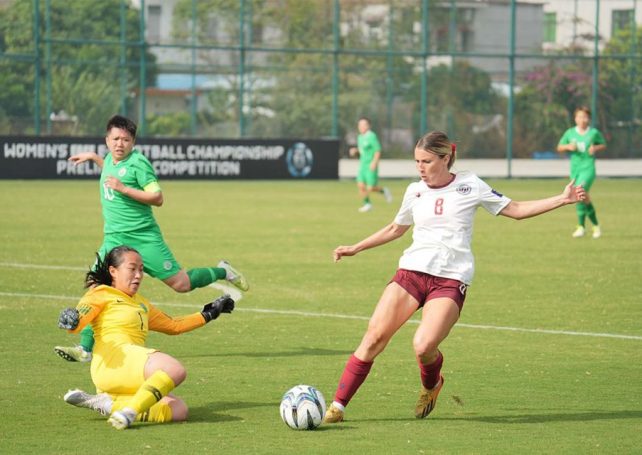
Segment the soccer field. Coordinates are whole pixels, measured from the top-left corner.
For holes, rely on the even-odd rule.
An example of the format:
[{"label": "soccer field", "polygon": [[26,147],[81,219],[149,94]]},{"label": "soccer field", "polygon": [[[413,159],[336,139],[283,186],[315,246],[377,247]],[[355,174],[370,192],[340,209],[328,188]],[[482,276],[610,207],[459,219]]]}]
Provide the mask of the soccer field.
[{"label": "soccer field", "polygon": [[[392,276],[403,249],[410,244],[410,233],[390,244],[333,264],[332,251],[337,245],[354,243],[392,220],[408,181],[388,181],[396,200],[390,205],[375,197],[373,212],[360,214],[354,182],[162,182],[166,204],[154,211],[167,241],[184,268],[216,264],[223,257],[246,273],[253,286],[232,315],[225,315],[201,329],[174,338],[151,332],[147,344],[177,357],[187,368],[188,378],[175,392],[190,406],[190,421],[182,424],[135,424],[132,429],[117,433],[99,414],[67,405],[61,398],[70,387],[93,391],[88,365],[64,362],[53,353],[53,346],[79,341],[56,327],[59,310],[76,304],[83,291],[83,277],[103,236],[97,182],[0,181],[0,334],[2,354],[0,408],[0,453],[278,453],[317,454],[340,453],[639,453],[642,448],[642,337],[640,208],[642,204],[642,179],[598,180],[591,191],[604,234],[599,240],[570,238],[576,222],[574,208],[568,206],[537,218],[518,222],[478,210],[473,243],[477,271],[458,324],[443,344],[445,385],[434,412],[426,420],[415,420],[413,411],[419,388],[419,374],[411,344],[416,320],[403,327],[374,364],[372,372],[347,409],[347,421],[308,432],[291,431],[279,418],[279,402],[284,391],[299,383],[315,385],[330,402],[345,362],[360,340],[381,291]],[[180,295],[148,276],[140,292],[172,316],[196,311],[219,292],[207,288]],[[540,198],[562,191],[564,180],[489,181],[497,190],[517,200]]]}]

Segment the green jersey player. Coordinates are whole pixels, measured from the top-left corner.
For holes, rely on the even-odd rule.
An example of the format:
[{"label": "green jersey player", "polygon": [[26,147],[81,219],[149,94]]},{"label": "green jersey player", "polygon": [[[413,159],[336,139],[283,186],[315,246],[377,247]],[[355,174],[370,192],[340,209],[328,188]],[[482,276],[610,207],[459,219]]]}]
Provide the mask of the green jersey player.
[{"label": "green jersey player", "polygon": [[392,197],[390,191],[385,187],[378,187],[378,166],[381,155],[381,146],[376,134],[372,131],[369,119],[363,117],[358,120],[358,128],[359,134],[357,140],[357,147],[350,148],[350,155],[353,156],[359,155],[359,167],[356,180],[360,195],[363,199],[363,205],[358,211],[365,212],[372,210],[372,204],[370,198],[370,193],[375,192],[383,194],[387,202],[392,202]]},{"label": "green jersey player", "polygon": [[583,106],[575,109],[574,116],[576,126],[568,129],[563,135],[557,147],[558,153],[570,153],[570,176],[578,185],[582,185],[586,192],[585,202],[576,204],[576,209],[578,220],[578,226],[571,236],[578,238],[585,235],[585,220],[587,215],[593,225],[592,237],[596,239],[602,236],[595,209],[589,196],[589,192],[596,175],[595,164],[595,154],[606,150],[606,142],[599,130],[590,126],[591,113],[589,108]]},{"label": "green jersey player", "polygon": [[[160,207],[163,203],[163,194],[153,167],[147,158],[134,148],[137,127],[135,123],[127,118],[115,114],[108,122],[106,129],[106,144],[109,151],[104,159],[94,152],[87,152],[72,156],[69,160],[77,164],[90,160],[102,168],[100,180],[100,194],[104,224],[104,238],[98,254],[102,259],[113,248],[120,245],[126,245],[139,251],[143,259],[145,272],[162,281],[177,292],[186,292],[206,286],[220,279],[225,279],[241,290],[246,291],[249,286],[244,276],[226,261],[220,261],[216,267],[207,267],[184,270],[178,263],[164,239],[152,211],[152,206]],[[72,347],[55,346],[55,351],[66,360],[75,361],[90,361],[94,342],[92,327],[88,325],[81,333],[80,345]]]}]

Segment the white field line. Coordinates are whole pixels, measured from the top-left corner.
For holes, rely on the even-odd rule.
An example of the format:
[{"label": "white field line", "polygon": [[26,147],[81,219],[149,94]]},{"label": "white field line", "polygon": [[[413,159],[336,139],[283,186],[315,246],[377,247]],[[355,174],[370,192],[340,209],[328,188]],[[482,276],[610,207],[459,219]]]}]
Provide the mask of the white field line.
[{"label": "white field line", "polygon": [[[456,327],[487,330],[510,331],[524,333],[532,333],[589,337],[622,339],[642,341],[642,336],[589,332],[580,332],[560,330],[538,329],[485,325],[458,323]],[[363,316],[332,313],[320,313],[290,310],[280,310],[260,308],[254,308],[236,307],[235,311],[270,314],[293,316],[344,319],[368,321],[369,317]],[[47,300],[78,301],[80,296],[71,296],[24,293],[0,292],[0,296],[9,297],[21,297],[42,299]],[[155,302],[158,306],[181,307],[194,308],[198,305],[193,304],[170,302]],[[408,323],[418,324],[419,320],[411,319]]]}]

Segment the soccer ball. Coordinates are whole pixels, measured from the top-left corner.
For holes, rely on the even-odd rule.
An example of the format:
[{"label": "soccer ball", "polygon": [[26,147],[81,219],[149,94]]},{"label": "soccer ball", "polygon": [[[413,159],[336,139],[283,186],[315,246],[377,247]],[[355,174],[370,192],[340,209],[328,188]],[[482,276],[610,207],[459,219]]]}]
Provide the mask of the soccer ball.
[{"label": "soccer ball", "polygon": [[321,424],[326,411],[326,407],[325,400],[321,392],[312,386],[304,385],[297,385],[286,392],[283,397],[280,406],[280,412],[282,420],[292,429],[301,430],[313,430]]}]

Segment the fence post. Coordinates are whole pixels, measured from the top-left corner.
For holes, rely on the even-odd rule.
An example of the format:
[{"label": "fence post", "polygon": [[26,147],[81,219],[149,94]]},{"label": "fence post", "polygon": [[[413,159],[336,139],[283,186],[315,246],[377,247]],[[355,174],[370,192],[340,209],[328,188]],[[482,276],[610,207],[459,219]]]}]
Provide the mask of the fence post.
[{"label": "fence post", "polygon": [[598,90],[599,64],[599,49],[598,45],[599,41],[599,22],[600,0],[596,0],[595,19],[594,47],[593,66],[592,77],[593,75],[592,85],[591,110],[592,111],[591,120],[591,126],[595,128],[597,113],[597,94]]},{"label": "fence post", "polygon": [[140,51],[139,88],[140,93],[139,106],[139,136],[145,136],[146,132],[146,58],[145,54],[146,50],[145,29],[145,0],[141,0],[139,19],[139,35],[140,40],[139,43]]},{"label": "fence post", "polygon": [[120,110],[123,115],[127,115],[127,66],[126,49],[127,51],[126,42],[127,38],[126,33],[126,7],[125,0],[120,0],[120,45],[119,74],[121,106]]},{"label": "fence post", "polygon": [[421,76],[420,105],[420,115],[419,136],[423,135],[427,129],[427,113],[428,109],[427,90],[428,68],[427,69],[429,50],[429,17],[428,0],[422,0],[422,7],[422,71]]},{"label": "fence post", "polygon": [[40,116],[41,112],[40,101],[40,78],[41,66],[40,43],[40,35],[39,6],[40,4],[39,0],[33,0],[33,8],[34,12],[33,21],[33,33],[35,50],[34,89],[34,129],[36,135],[40,135],[41,125]]},{"label": "fence post", "polygon": [[197,127],[196,121],[197,105],[196,82],[196,67],[197,21],[197,17],[196,0],[192,0],[191,9],[192,18],[191,25],[191,42],[192,46],[191,53],[191,86],[190,109],[190,129],[192,136],[195,136]]},{"label": "fence post", "polygon": [[509,66],[509,91],[508,110],[506,154],[507,152],[507,175],[509,179],[512,178],[513,132],[514,102],[514,90],[515,68],[515,52],[516,30],[516,0],[511,0],[511,8],[510,43]]},{"label": "fence post", "polygon": [[52,81],[51,50],[51,0],[46,0],[45,5],[45,51],[46,73],[46,99],[45,104],[46,126],[46,132],[51,135],[52,132],[52,121],[51,117],[52,111]]},{"label": "fence post", "polygon": [[339,0],[334,0],[333,9],[333,46],[332,85],[332,106],[331,137],[337,138],[339,134],[338,131],[338,117],[339,113],[338,104],[339,78],[339,56],[338,58],[340,42],[340,7]]}]

